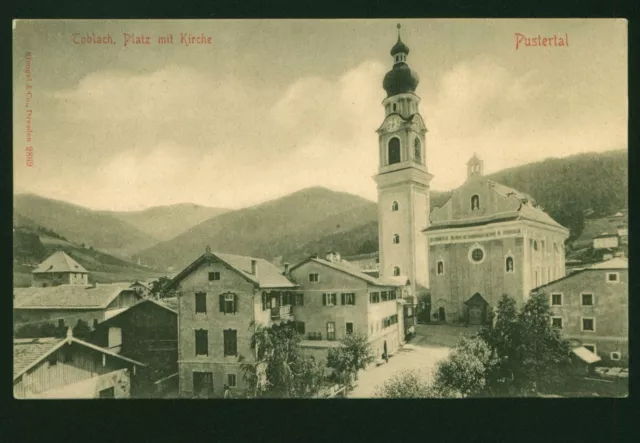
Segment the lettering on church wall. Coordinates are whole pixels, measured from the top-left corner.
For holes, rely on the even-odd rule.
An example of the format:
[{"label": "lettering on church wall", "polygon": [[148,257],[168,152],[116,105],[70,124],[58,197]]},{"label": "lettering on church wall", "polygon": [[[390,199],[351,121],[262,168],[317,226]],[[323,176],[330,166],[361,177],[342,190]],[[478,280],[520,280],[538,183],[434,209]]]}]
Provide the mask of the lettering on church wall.
[{"label": "lettering on church wall", "polygon": [[462,235],[442,236],[432,237],[430,240],[430,244],[453,243],[469,241],[480,239],[493,239],[510,237],[522,234],[521,233],[521,229],[511,229],[507,230],[495,230],[488,232],[486,232]]}]

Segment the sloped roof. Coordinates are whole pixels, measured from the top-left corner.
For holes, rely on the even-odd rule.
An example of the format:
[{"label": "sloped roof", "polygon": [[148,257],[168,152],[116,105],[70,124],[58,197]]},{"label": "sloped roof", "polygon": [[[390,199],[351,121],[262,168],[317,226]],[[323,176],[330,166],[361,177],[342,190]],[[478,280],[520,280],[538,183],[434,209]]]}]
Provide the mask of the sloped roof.
[{"label": "sloped roof", "polygon": [[39,339],[14,339],[13,353],[14,359],[14,367],[13,369],[14,379],[22,373],[43,355],[48,355],[52,349],[57,348],[60,342],[65,340],[62,338],[41,338]]},{"label": "sloped roof", "polygon": [[137,280],[131,284],[130,287],[132,287],[136,286],[136,285],[145,287],[146,289],[150,289],[150,285],[146,282]]},{"label": "sloped roof", "polygon": [[138,366],[146,367],[147,365],[115,353],[69,335],[65,338],[14,339],[14,380],[46,358],[49,355],[67,343],[75,343],[123,360]]},{"label": "sloped roof", "polygon": [[40,288],[42,287],[14,288],[14,309],[105,309],[118,295],[124,291],[136,293],[129,289],[129,284],[99,284],[94,287],[91,285],[72,285],[68,284],[59,286]]},{"label": "sloped roof", "polygon": [[[334,262],[315,257],[310,257],[290,268],[292,270],[310,261],[321,264],[345,273],[365,281],[376,286],[390,286],[395,287],[404,286],[404,284],[388,278],[377,278],[365,273],[359,268],[345,261]],[[402,277],[404,280],[406,283],[406,277]]]},{"label": "sloped roof", "polygon": [[628,259],[621,257],[616,257],[611,259],[598,263],[588,267],[587,269],[628,269]]},{"label": "sloped roof", "polygon": [[164,304],[152,299],[146,298],[139,301],[133,305],[126,308],[119,309],[114,312],[109,316],[104,319],[100,324],[101,325],[108,323],[113,319],[119,316],[125,312],[132,311],[130,310],[136,309],[140,306],[144,304],[151,303],[158,306],[163,309],[167,310],[173,314],[177,315],[177,311]]},{"label": "sloped roof", "polygon": [[[280,269],[266,260],[260,258],[222,253],[212,252],[205,252],[170,281],[164,288],[170,288],[190,274],[204,262],[216,258],[223,262],[240,274],[246,279],[251,282],[262,288],[292,288],[298,286],[285,277]],[[255,259],[257,266],[257,276],[251,273],[251,261]]]},{"label": "sloped roof", "polygon": [[63,272],[84,273],[88,273],[88,271],[63,251],[57,251],[42,262],[38,266],[36,269],[31,272],[36,273],[58,273]]},{"label": "sloped roof", "polygon": [[474,295],[464,302],[464,304],[488,304],[486,300],[478,293],[475,293]]},{"label": "sloped roof", "polygon": [[601,360],[601,358],[584,347],[581,346],[576,348],[572,349],[572,352],[586,363],[589,364],[597,362]]},{"label": "sloped roof", "polygon": [[[520,205],[516,210],[497,214],[491,214],[487,216],[470,219],[451,219],[439,221],[432,221],[429,227],[423,231],[429,231],[450,228],[473,226],[513,220],[528,220],[563,229],[567,229],[552,218],[539,206],[534,198],[530,195],[486,178],[482,176],[480,179],[488,183],[491,189],[498,194],[506,198],[513,197],[520,201]],[[449,200],[454,197],[453,193]],[[440,207],[443,208],[446,204]]]}]

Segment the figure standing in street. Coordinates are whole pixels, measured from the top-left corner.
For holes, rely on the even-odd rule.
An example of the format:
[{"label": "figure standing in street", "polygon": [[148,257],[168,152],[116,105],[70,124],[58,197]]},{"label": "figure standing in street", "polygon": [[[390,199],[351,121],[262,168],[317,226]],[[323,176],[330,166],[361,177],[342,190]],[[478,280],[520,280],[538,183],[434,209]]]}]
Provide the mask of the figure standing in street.
[{"label": "figure standing in street", "polygon": [[224,397],[225,399],[232,398],[231,392],[229,386],[225,384],[224,387]]}]

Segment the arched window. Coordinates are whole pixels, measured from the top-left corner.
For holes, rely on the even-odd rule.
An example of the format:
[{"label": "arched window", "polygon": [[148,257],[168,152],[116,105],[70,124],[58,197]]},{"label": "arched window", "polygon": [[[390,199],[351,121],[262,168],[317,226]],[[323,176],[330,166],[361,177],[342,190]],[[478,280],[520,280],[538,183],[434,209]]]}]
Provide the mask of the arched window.
[{"label": "arched window", "polygon": [[400,274],[400,268],[396,266],[396,267],[393,268],[393,275],[395,276],[399,276]]},{"label": "arched window", "polygon": [[538,249],[538,242],[534,240],[533,243],[533,248],[536,252]]},{"label": "arched window", "polygon": [[400,145],[400,140],[395,137],[389,140],[388,147],[388,164],[390,165],[401,162]]},{"label": "arched window", "polygon": [[397,201],[394,201],[392,204],[392,211],[398,211],[399,207],[399,205]]},{"label": "arched window", "polygon": [[442,260],[437,262],[437,275],[443,275],[444,273],[444,263]]},{"label": "arched window", "polygon": [[393,244],[399,244],[400,240],[399,236],[398,234],[394,234],[393,237]]},{"label": "arched window", "polygon": [[420,140],[419,138],[415,138],[414,143],[414,161],[417,163],[422,163],[422,153]]},{"label": "arched window", "polygon": [[477,195],[473,195],[471,198],[471,209],[472,211],[481,209],[480,208],[479,203],[479,196]]},{"label": "arched window", "polygon": [[394,103],[392,106],[393,111],[395,112],[397,109],[397,104]]},{"label": "arched window", "polygon": [[514,272],[514,261],[512,257],[507,257],[505,262],[506,270],[507,273]]}]

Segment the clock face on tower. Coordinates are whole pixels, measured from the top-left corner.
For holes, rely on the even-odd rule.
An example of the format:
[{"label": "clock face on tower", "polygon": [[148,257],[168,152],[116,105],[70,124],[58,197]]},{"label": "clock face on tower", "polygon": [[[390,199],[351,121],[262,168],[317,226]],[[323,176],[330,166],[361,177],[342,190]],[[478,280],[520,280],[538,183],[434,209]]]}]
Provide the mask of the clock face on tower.
[{"label": "clock face on tower", "polygon": [[390,132],[396,131],[396,130],[400,128],[401,124],[402,123],[400,118],[396,116],[388,120],[387,124],[386,125],[386,130]]}]

